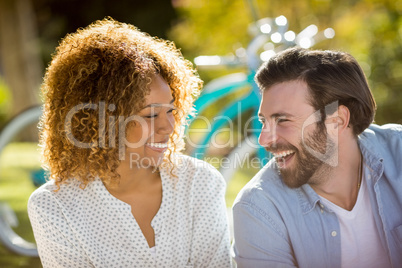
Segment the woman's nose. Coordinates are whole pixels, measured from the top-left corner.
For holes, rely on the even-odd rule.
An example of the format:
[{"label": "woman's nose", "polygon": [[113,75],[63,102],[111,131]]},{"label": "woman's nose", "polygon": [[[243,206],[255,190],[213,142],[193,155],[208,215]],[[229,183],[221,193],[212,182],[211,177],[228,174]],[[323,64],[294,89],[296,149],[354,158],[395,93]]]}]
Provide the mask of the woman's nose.
[{"label": "woman's nose", "polygon": [[163,116],[160,117],[157,123],[156,130],[157,133],[160,134],[169,135],[174,132],[175,120],[174,115],[171,113],[164,113]]}]

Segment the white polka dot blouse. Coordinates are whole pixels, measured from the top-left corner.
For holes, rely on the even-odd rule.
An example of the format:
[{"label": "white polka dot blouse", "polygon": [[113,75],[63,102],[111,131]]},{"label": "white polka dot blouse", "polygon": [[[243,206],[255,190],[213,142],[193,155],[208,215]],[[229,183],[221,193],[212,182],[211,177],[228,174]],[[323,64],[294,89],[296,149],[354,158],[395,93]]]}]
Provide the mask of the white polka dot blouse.
[{"label": "white polka dot blouse", "polygon": [[155,250],[151,251],[143,234],[131,212],[131,207],[110,194],[99,178],[88,184],[84,190],[80,188],[80,182],[72,178],[68,183],[60,185],[60,190],[55,193],[54,181],[50,181],[38,188],[31,196],[28,203],[29,216],[43,267],[109,267],[214,267],[218,268],[230,267],[230,243],[225,201],[225,183],[220,173],[213,167],[205,162],[186,156],[178,156],[181,160],[175,171],[177,177],[171,176],[170,170],[160,169],[163,195],[161,205],[151,224],[155,233]]}]

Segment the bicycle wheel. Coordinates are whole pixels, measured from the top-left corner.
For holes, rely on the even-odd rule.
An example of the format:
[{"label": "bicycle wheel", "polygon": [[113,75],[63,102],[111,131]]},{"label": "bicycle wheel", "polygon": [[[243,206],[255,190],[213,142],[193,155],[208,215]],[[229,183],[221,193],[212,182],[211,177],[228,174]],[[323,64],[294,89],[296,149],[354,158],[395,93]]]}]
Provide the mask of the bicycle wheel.
[{"label": "bicycle wheel", "polygon": [[[21,140],[20,136],[27,133],[29,128],[36,126],[42,113],[41,106],[36,106],[28,109],[15,116],[3,129],[0,134],[0,197],[0,242],[9,250],[17,254],[26,256],[37,257],[38,253],[29,221],[26,208],[26,203],[30,194],[35,188],[30,174],[40,171],[39,154],[38,145],[38,140],[27,142]],[[22,197],[14,198],[15,194],[19,194],[24,193]],[[14,191],[17,187],[18,191]]]}]

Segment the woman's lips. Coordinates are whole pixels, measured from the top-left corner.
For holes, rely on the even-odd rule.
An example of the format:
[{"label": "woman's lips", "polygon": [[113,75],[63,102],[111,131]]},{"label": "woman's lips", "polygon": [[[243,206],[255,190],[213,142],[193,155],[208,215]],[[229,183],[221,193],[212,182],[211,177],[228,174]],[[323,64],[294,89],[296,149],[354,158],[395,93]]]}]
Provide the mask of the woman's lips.
[{"label": "woman's lips", "polygon": [[146,146],[151,149],[158,152],[162,152],[166,151],[167,147],[168,149],[168,145],[165,141],[165,143],[146,143]]}]

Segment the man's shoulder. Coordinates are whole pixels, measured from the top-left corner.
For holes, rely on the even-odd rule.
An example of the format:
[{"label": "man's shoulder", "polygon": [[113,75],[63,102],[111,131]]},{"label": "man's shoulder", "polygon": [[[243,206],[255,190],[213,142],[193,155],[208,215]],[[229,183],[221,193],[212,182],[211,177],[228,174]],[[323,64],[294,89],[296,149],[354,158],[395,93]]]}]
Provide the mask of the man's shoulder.
[{"label": "man's shoulder", "polygon": [[359,135],[359,142],[370,151],[375,154],[377,154],[380,158],[384,158],[388,155],[400,155],[402,147],[402,125],[396,124],[388,124],[380,126],[375,124],[371,124],[364,132]]},{"label": "man's shoulder", "polygon": [[360,136],[361,138],[372,139],[383,139],[392,138],[401,139],[402,137],[402,125],[398,124],[387,124],[383,125],[371,124]]}]

